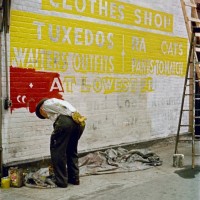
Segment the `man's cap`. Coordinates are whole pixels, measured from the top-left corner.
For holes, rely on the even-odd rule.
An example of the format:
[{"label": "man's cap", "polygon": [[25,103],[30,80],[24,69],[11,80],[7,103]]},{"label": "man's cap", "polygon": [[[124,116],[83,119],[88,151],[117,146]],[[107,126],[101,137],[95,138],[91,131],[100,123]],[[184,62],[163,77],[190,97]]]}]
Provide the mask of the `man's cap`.
[{"label": "man's cap", "polygon": [[45,118],[42,114],[41,116],[40,109],[41,107],[44,102],[44,101],[48,100],[48,98],[44,98],[40,100],[36,107],[35,112],[37,117],[41,119],[45,119]]}]

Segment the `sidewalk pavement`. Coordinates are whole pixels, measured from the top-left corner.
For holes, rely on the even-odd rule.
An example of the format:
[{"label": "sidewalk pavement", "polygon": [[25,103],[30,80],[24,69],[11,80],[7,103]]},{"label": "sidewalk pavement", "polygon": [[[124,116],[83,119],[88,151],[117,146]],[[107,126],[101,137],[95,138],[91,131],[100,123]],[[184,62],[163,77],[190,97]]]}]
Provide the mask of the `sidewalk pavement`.
[{"label": "sidewalk pavement", "polygon": [[[200,158],[196,157],[196,164],[194,169],[192,169],[191,153],[192,149],[190,143],[179,144],[179,153],[183,153],[185,157],[184,160],[184,168],[175,168],[172,166],[173,162],[174,146],[175,146],[173,140],[170,143],[158,144],[148,148],[160,156],[161,160],[163,160],[163,165],[140,171],[122,173],[118,173],[99,175],[94,175],[82,177],[80,178],[81,184],[78,186],[70,185],[66,188],[38,189],[25,187],[18,188],[0,189],[0,200],[93,200],[91,199],[100,200],[172,200],[200,200]],[[200,144],[197,143],[197,150],[200,154]]]}]

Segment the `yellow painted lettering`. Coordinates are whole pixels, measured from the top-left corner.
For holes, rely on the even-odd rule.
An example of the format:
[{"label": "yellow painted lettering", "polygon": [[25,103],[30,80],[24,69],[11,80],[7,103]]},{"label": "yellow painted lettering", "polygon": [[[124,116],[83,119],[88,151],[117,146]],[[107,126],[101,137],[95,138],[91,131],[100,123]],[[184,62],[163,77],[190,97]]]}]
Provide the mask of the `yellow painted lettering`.
[{"label": "yellow painted lettering", "polygon": [[88,92],[92,91],[91,90],[91,84],[88,84],[87,81],[87,77],[82,77],[81,80],[81,92],[85,92],[83,93]]},{"label": "yellow painted lettering", "polygon": [[76,84],[76,80],[75,76],[65,76],[64,78],[64,82],[66,86],[65,87],[66,92],[71,92],[72,94],[73,90],[73,86]]}]

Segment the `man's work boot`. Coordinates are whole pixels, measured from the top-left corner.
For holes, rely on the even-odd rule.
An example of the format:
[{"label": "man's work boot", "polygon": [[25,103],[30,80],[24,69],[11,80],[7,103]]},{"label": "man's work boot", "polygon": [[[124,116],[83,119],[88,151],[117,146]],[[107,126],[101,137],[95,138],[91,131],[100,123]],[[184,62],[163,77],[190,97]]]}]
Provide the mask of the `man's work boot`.
[{"label": "man's work boot", "polygon": [[79,178],[69,178],[68,181],[68,183],[75,185],[80,185],[80,181]]}]

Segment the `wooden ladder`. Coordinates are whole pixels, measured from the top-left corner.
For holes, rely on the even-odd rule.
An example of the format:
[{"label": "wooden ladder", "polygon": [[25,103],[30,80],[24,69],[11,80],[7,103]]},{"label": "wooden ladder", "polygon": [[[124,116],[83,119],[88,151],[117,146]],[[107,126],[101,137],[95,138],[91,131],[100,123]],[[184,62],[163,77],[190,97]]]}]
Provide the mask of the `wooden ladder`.
[{"label": "wooden ladder", "polygon": [[[181,0],[181,4],[184,18],[188,35],[188,37],[190,44],[187,66],[185,78],[182,98],[181,107],[178,125],[176,141],[175,146],[175,155],[178,155],[178,145],[179,141],[192,141],[192,168],[196,167],[195,166],[195,156],[197,155],[195,152],[195,145],[196,141],[200,141],[200,137],[196,130],[200,127],[200,94],[197,90],[200,85],[200,64],[198,60],[197,53],[200,52],[200,47],[198,51],[198,48],[200,45],[198,45],[197,41],[200,35],[200,20],[199,20],[195,2],[192,0],[186,2],[185,0]],[[182,127],[187,127],[188,131],[189,139],[180,140],[180,131]],[[189,121],[187,124],[183,124],[182,120],[184,112],[189,112]],[[188,101],[189,103],[189,108],[185,109],[184,106],[185,101],[185,97],[189,97]],[[191,11],[190,13],[191,17],[190,18],[187,11]]]},{"label": "wooden ladder", "polygon": [[[191,26],[192,22],[196,23],[196,27],[199,27],[200,25],[200,20],[198,16],[197,10],[197,6],[194,0],[179,0],[181,1],[181,5],[184,18],[184,20],[185,22],[188,35],[189,41],[191,41],[192,30]],[[189,14],[188,12],[189,10]],[[191,14],[190,12],[191,10]]]}]

